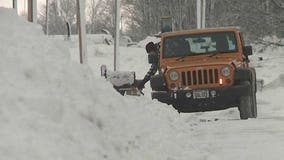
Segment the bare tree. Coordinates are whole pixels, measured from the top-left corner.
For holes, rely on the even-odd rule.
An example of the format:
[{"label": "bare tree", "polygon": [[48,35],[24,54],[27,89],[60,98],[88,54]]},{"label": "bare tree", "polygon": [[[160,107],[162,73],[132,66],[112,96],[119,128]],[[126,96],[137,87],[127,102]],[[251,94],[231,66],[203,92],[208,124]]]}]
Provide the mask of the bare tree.
[{"label": "bare tree", "polygon": [[[211,27],[236,26],[240,26],[248,39],[252,41],[261,39],[268,35],[275,35],[279,37],[284,37],[284,4],[283,0],[251,0],[247,1],[231,0],[206,0],[207,9],[206,16],[206,26]],[[160,19],[164,16],[171,16],[173,20],[173,25],[175,30],[183,30],[196,28],[196,0],[122,0],[122,13],[124,22],[126,26],[124,29],[124,33],[128,34],[133,38],[137,40],[141,39],[148,35],[152,35],[160,32]],[[96,33],[103,29],[107,29],[112,33],[114,33],[114,0],[87,0],[88,4],[87,15],[87,29],[88,33]],[[67,21],[71,23],[72,28],[76,27],[74,24],[76,12],[74,8],[74,0],[52,0],[50,6],[50,34],[64,34],[66,29],[65,22]],[[46,18],[45,17],[44,13],[39,20]],[[71,30],[76,31],[76,29]]]},{"label": "bare tree", "polygon": [[[207,0],[206,26],[211,27],[236,26],[240,26],[246,35],[246,37],[252,41],[263,38],[264,36],[271,35],[276,35],[280,37],[284,37],[284,4],[283,0],[252,0],[248,1],[230,0]],[[147,35],[159,32],[160,20],[161,16],[169,16],[173,17],[175,30],[180,30],[196,28],[196,0],[124,0],[124,5],[129,13],[130,20],[128,21],[129,31],[134,37],[141,38]]]},{"label": "bare tree", "polygon": [[196,26],[195,21],[195,0],[137,0],[124,0],[123,3],[125,8],[124,10],[130,17],[129,21],[127,22],[129,31],[131,35],[138,39],[144,37],[144,36],[159,33],[161,24],[160,21],[161,17],[166,16],[171,16],[173,20],[173,25],[176,30],[180,30],[193,28]]},{"label": "bare tree", "polygon": [[[66,23],[68,22],[71,26],[73,33],[76,33],[76,8],[76,4],[75,0],[51,0],[49,4],[49,34],[53,35],[56,34],[62,35],[67,33],[67,27]],[[39,23],[43,26],[45,26],[46,12],[46,7],[44,4],[41,8],[39,17],[38,22]],[[44,27],[44,32],[45,32],[46,28]]]}]

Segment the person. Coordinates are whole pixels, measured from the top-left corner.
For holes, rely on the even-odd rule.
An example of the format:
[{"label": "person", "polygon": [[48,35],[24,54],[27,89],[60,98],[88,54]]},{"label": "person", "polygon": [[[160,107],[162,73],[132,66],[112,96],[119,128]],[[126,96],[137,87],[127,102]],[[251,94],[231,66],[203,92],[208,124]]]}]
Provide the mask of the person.
[{"label": "person", "polygon": [[[146,74],[142,80],[138,80],[137,84],[138,83],[137,87],[139,90],[143,90],[141,89],[145,88],[145,84],[151,79],[151,75],[152,76],[157,72],[158,68],[158,64],[156,63],[152,63],[150,68],[148,72]],[[148,54],[158,54],[159,50],[158,47],[159,49],[159,43],[153,44],[155,43],[151,42],[146,45],[146,50]]]}]

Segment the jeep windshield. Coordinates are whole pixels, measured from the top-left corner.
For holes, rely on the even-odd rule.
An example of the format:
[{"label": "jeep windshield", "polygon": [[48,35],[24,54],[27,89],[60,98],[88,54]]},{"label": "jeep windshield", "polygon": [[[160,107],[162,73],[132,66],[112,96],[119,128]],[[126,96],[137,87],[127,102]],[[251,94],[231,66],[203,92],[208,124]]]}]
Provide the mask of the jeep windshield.
[{"label": "jeep windshield", "polygon": [[237,52],[237,41],[234,32],[215,32],[213,33],[204,33],[198,34],[182,35],[166,37],[164,40],[163,51],[163,58],[183,57],[188,56],[199,55],[208,54],[213,56],[214,55],[220,53],[232,53]]}]

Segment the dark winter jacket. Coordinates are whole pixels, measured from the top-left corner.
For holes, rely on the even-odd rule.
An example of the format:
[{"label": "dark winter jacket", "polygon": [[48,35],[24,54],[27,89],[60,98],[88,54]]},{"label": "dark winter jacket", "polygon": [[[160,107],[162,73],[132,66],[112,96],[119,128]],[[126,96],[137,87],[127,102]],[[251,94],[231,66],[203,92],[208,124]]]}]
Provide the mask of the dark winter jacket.
[{"label": "dark winter jacket", "polygon": [[139,88],[144,88],[145,83],[146,83],[150,80],[151,76],[152,76],[157,72],[158,68],[157,64],[152,64],[149,70],[146,75],[145,75],[143,79],[140,83],[138,87]]}]

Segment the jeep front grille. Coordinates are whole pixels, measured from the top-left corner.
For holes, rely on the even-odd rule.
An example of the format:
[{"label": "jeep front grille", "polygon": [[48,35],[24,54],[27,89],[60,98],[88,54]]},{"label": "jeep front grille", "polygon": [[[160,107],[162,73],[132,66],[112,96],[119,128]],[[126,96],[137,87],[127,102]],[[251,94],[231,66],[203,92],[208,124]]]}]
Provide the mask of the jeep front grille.
[{"label": "jeep front grille", "polygon": [[199,85],[214,84],[219,83],[219,74],[218,69],[198,69],[196,70],[183,71],[181,72],[182,78],[182,85],[186,86]]}]

